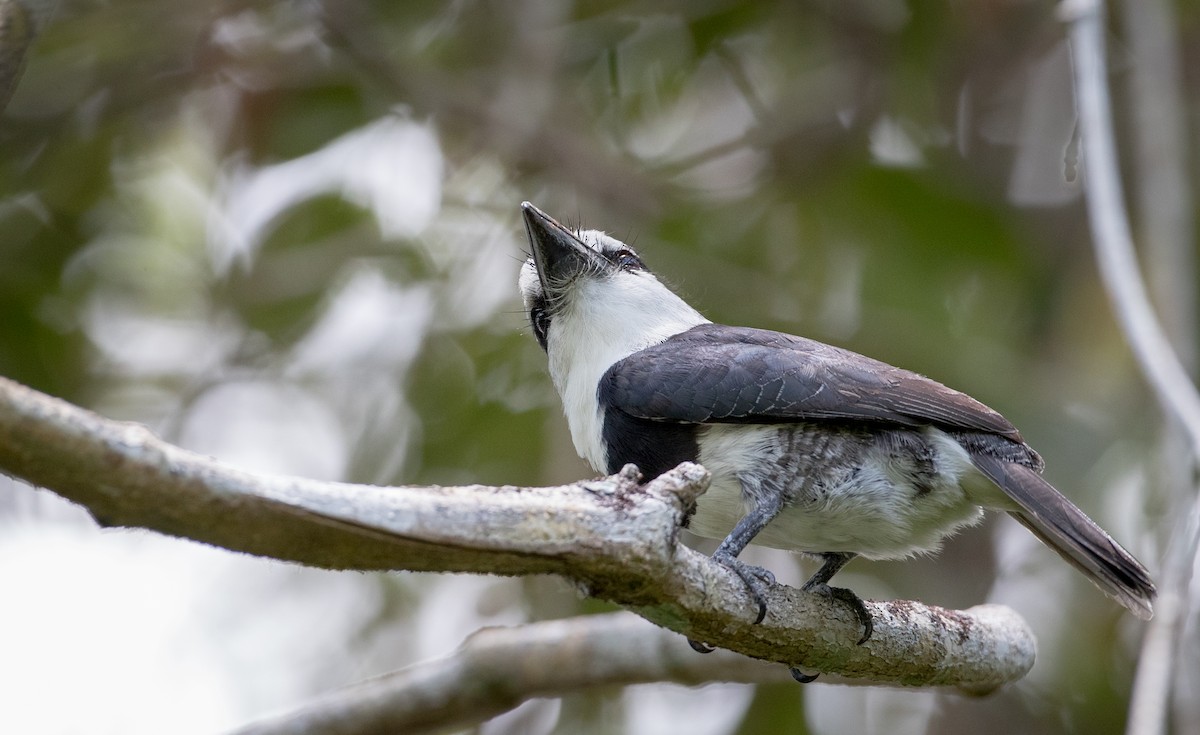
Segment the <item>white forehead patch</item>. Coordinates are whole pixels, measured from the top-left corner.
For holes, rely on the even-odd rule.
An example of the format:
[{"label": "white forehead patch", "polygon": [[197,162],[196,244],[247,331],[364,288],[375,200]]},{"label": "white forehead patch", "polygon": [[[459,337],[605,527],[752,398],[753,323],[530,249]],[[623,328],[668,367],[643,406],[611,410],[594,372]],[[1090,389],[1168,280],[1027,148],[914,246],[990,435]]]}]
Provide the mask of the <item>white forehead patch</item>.
[{"label": "white forehead patch", "polygon": [[577,233],[578,238],[590,247],[599,252],[610,252],[623,249],[631,249],[620,241],[599,230],[582,230]]}]

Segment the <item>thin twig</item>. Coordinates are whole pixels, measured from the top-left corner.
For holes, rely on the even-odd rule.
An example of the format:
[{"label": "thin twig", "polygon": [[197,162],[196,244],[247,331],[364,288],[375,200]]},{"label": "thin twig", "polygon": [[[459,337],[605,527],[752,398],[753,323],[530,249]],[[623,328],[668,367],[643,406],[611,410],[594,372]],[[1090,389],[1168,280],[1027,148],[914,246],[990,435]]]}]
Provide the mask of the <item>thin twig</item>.
[{"label": "thin twig", "polygon": [[713,49],[716,56],[723,64],[731,79],[751,111],[756,120],[761,121],[767,118],[770,114],[770,108],[762,99],[750,78],[741,59],[730,46],[729,41],[718,43]]},{"label": "thin twig", "polygon": [[[1149,286],[1168,334],[1185,365],[1195,374],[1197,341],[1194,224],[1191,208],[1192,188],[1187,174],[1188,144],[1174,9],[1170,0],[1122,0],[1121,8],[1132,61],[1127,89],[1130,96],[1131,134],[1134,145],[1136,209],[1140,214],[1140,241],[1145,249]],[[1178,732],[1200,732],[1200,713],[1188,700],[1193,699],[1189,674],[1178,669],[1189,660],[1182,657],[1174,670],[1164,666],[1144,666],[1145,675],[1136,680],[1130,722],[1130,733],[1157,733],[1168,720]],[[1193,464],[1185,449],[1186,437],[1174,418],[1165,422],[1157,476],[1165,484],[1161,494],[1175,517],[1184,516],[1191,501]],[[1143,660],[1168,662],[1173,652],[1189,647],[1188,613],[1180,604],[1195,597],[1195,593],[1170,594],[1160,623],[1150,629],[1143,644]],[[1175,589],[1185,590],[1188,555],[1171,556],[1166,581]],[[1169,691],[1174,690],[1175,711],[1167,711]]]},{"label": "thin twig", "polygon": [[1194,369],[1196,362],[1197,331],[1196,314],[1196,260],[1193,244],[1192,188],[1186,172],[1190,158],[1186,125],[1187,115],[1182,97],[1182,77],[1174,11],[1170,0],[1124,0],[1120,3],[1133,62],[1128,83],[1132,121],[1129,131],[1134,143],[1136,176],[1133,186],[1139,218],[1140,241],[1145,247],[1148,281],[1166,331],[1185,365]]},{"label": "thin twig", "polygon": [[1187,431],[1195,455],[1200,456],[1200,397],[1155,316],[1137,262],[1120,182],[1113,139],[1104,55],[1104,39],[1098,0],[1069,0],[1062,7],[1071,21],[1071,37],[1081,131],[1089,218],[1100,272],[1127,340],[1164,412],[1179,419]]},{"label": "thin twig", "polygon": [[[1200,456],[1200,397],[1154,315],[1136,259],[1117,166],[1106,77],[1103,10],[1099,0],[1069,0],[1060,7],[1063,19],[1069,22],[1081,130],[1088,211],[1100,272],[1119,322],[1142,371],[1166,414],[1178,420],[1190,441],[1193,465]],[[1195,557],[1200,526],[1200,495],[1193,494],[1190,508],[1172,535],[1163,569],[1157,617],[1147,630],[1135,683],[1127,732],[1138,735],[1162,733],[1183,608],[1191,578],[1191,560]]]}]

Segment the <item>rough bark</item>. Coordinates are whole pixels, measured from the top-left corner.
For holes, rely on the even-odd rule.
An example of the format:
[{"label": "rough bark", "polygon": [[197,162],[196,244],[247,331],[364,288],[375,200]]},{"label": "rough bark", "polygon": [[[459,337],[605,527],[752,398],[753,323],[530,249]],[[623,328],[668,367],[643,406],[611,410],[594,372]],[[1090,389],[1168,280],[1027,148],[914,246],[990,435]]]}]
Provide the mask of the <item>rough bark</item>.
[{"label": "rough bark", "polygon": [[495,487],[383,487],[324,482],[240,471],[159,440],[142,426],[112,421],[0,377],[0,471],[47,488],[87,508],[103,525],[141,527],[239,551],[328,568],[519,574],[555,573],[576,581],[588,594],[612,601],[665,628],[752,657],[873,682],[913,686],[950,686],[981,693],[1022,677],[1033,664],[1035,643],[1024,621],[1009,609],[990,605],[957,612],[909,601],[866,602],[875,623],[873,638],[863,646],[854,645],[861,632],[853,611],[836,601],[780,585],[770,589],[766,620],[753,625],[756,609],[739,577],[678,541],[678,531],[686,509],[706,487],[708,476],[701,466],[686,463],[644,485],[631,465],[615,476],[549,488]]}]

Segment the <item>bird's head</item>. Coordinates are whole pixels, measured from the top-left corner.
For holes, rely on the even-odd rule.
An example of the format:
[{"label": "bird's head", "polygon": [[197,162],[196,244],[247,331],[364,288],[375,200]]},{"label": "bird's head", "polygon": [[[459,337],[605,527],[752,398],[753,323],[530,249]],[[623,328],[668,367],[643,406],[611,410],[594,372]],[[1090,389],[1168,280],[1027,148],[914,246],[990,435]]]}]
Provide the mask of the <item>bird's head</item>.
[{"label": "bird's head", "polygon": [[585,343],[618,359],[707,320],[658,280],[632,248],[599,230],[570,230],[527,201],[521,206],[532,255],[521,268],[519,287],[535,338],[554,360],[555,353],[578,353]]}]

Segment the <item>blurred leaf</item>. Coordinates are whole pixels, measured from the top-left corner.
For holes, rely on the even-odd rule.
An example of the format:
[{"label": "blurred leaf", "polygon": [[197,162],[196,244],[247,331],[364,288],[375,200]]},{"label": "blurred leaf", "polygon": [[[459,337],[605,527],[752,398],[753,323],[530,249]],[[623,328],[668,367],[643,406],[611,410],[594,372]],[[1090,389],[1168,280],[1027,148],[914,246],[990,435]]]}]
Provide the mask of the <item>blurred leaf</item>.
[{"label": "blurred leaf", "polygon": [[795,683],[789,682],[784,684],[758,685],[755,689],[755,694],[746,715],[737,731],[737,735],[751,735],[768,732],[786,732],[792,735],[806,735],[810,732],[805,718],[804,703],[806,697],[811,695],[811,691]]},{"label": "blurred leaf", "polygon": [[284,92],[277,89],[254,95],[247,95],[245,102],[246,118],[252,151],[256,151],[258,162],[269,163],[296,158],[314,151],[359,125],[368,112],[364,107],[361,88],[348,84],[323,84],[318,86],[304,87]]},{"label": "blurred leaf", "polygon": [[494,400],[481,402],[478,390],[482,380],[499,369],[508,379],[493,389],[508,394],[520,389],[521,376],[508,372],[507,367],[521,362],[518,354],[539,350],[534,343],[517,335],[491,335],[477,331],[459,338],[435,334],[429,338],[409,378],[408,393],[418,413],[424,418],[421,449],[422,471],[413,481],[446,484],[479,482],[501,484],[537,484],[544,446],[541,437],[547,414],[541,410],[513,411],[513,406]]},{"label": "blurred leaf", "polygon": [[326,195],[310,199],[301,206],[289,209],[273,223],[266,240],[258,250],[247,269],[236,265],[228,279],[227,289],[233,305],[249,327],[272,337],[278,349],[285,347],[301,337],[317,316],[335,276],[353,259],[378,251],[377,230],[369,213],[339,197]]},{"label": "blurred leaf", "polygon": [[699,5],[691,11],[691,15],[688,20],[688,27],[693,41],[699,53],[707,53],[731,37],[751,30],[770,13],[771,5],[763,3],[752,3],[738,2],[737,0]]}]

